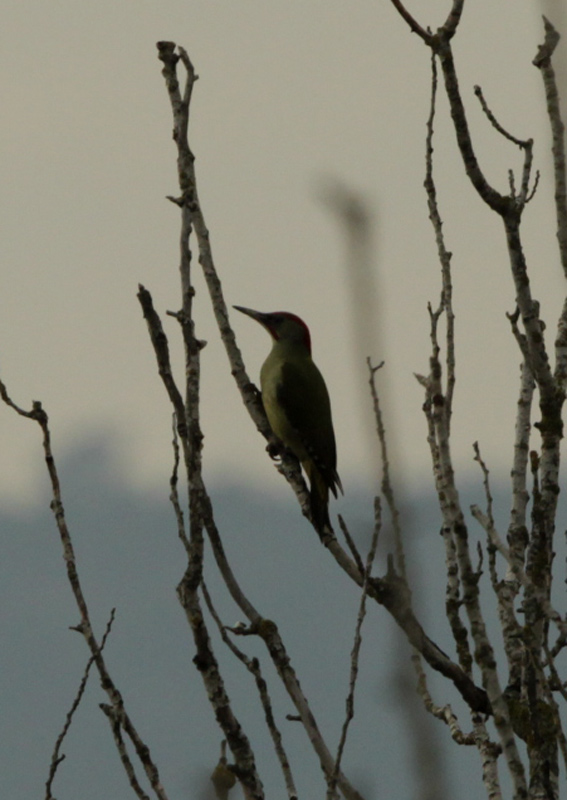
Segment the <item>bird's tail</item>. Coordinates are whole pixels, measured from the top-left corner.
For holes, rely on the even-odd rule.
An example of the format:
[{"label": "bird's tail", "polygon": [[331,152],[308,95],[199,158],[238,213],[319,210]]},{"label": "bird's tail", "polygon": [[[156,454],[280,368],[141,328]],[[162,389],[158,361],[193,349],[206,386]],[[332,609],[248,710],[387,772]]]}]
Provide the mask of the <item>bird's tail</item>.
[{"label": "bird's tail", "polygon": [[323,533],[325,529],[331,529],[330,519],[328,511],[329,493],[327,484],[319,471],[314,464],[304,465],[310,482],[310,495],[312,516],[313,522],[319,533]]}]

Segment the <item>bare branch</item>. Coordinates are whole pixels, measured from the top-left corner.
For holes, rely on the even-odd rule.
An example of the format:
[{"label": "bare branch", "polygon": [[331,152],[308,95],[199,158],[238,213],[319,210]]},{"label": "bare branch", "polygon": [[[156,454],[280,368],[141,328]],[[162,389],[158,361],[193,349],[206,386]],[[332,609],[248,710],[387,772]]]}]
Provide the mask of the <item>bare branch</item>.
[{"label": "bare branch", "polygon": [[505,138],[524,150],[531,149],[533,143],[533,139],[524,140],[517,138],[503,128],[490,109],[484,97],[481,87],[475,84],[474,88],[474,92],[477,97],[486,116],[495,129]]},{"label": "bare branch", "polygon": [[362,626],[366,612],[366,604],[369,581],[375,559],[381,525],[381,508],[378,497],[375,502],[375,511],[374,528],[371,543],[366,561],[362,591],[355,630],[354,641],[351,653],[351,663],[349,689],[346,701],[346,716],[342,728],[333,773],[328,784],[328,800],[335,796],[335,790],[349,727],[354,715],[354,698],[356,683],[358,675],[358,667],[362,638],[361,634]]},{"label": "bare branch", "polygon": [[486,721],[478,714],[473,716],[474,731],[476,744],[482,759],[482,768],[483,780],[487,793],[487,797],[491,800],[503,800],[499,779],[497,765],[497,759],[502,751],[500,746],[490,740],[486,725]]},{"label": "bare branch", "polygon": [[[181,260],[182,286],[187,303],[183,308],[181,322],[184,327],[187,381],[184,413],[187,425],[187,442],[179,431],[185,454],[189,490],[191,555],[186,573],[178,588],[178,593],[193,632],[201,671],[209,695],[220,703],[214,710],[235,758],[238,778],[251,795],[260,797],[263,790],[256,774],[252,751],[230,710],[220,673],[211,648],[197,593],[202,576],[203,528],[207,532],[217,564],[232,596],[251,622],[251,630],[262,636],[283,682],[297,708],[326,774],[331,774],[334,762],[317,726],[275,625],[261,617],[242,591],[228,562],[214,518],[211,502],[202,480],[200,452],[202,439],[199,423],[199,349],[194,338],[190,301],[193,295],[190,278],[189,234],[194,228],[199,248],[199,261],[203,269],[220,332],[230,360],[232,371],[244,401],[259,430],[271,444],[277,445],[260,402],[257,391],[248,378],[230,326],[221,286],[213,261],[208,232],[198,198],[193,155],[186,140],[191,87],[195,79],[193,67],[185,51],[181,47],[177,56],[174,43],[160,42],[158,48],[174,117],[174,136],[178,149],[178,171],[182,197],[177,201],[182,210]],[[297,464],[282,454],[281,468],[300,500],[307,500],[304,482],[297,470]],[[356,573],[356,567],[330,531],[323,543]],[[352,800],[362,800],[341,773],[337,782],[344,795]],[[177,78],[177,63],[181,59],[187,72],[186,88],[182,99]]]},{"label": "bare branch", "polygon": [[339,526],[345,538],[348,547],[353,557],[356,567],[360,574],[363,574],[364,570],[364,566],[357,548],[348,528],[342,516],[338,515]]},{"label": "bare branch", "polygon": [[[60,755],[61,746],[70,728],[74,714],[80,703],[85,690],[91,668],[95,660],[92,654],[87,663],[75,698],[69,711],[63,728],[57,739],[52,756],[48,779],[46,783],[46,800],[54,800],[51,789],[59,765],[65,758],[65,754]],[[115,609],[113,608],[102,639],[100,647],[101,652],[104,648],[115,617]]]},{"label": "bare branch", "polygon": [[177,486],[178,484],[178,476],[180,456],[177,429],[176,416],[174,412],[173,417],[173,437],[172,444],[174,455],[174,463],[170,480],[170,500],[173,506],[176,518],[179,537],[183,544],[189,558],[191,555],[191,546],[185,530],[185,524],[184,517],[179,498]]},{"label": "bare branch", "polygon": [[538,51],[532,62],[534,66],[541,69],[545,62],[550,60],[559,42],[561,37],[552,24],[545,16],[543,16],[545,35],[544,43],[538,47]]},{"label": "bare branch", "polygon": [[[470,670],[470,655],[466,630],[459,616],[462,589],[462,603],[466,610],[475,647],[475,659],[480,668],[502,747],[516,791],[520,797],[527,791],[524,768],[517,749],[506,703],[503,699],[493,650],[479,603],[478,574],[472,567],[467,528],[455,482],[450,447],[450,410],[442,385],[442,368],[439,359],[440,348],[437,337],[437,323],[443,308],[443,299],[437,312],[430,310],[432,350],[429,376],[423,381],[426,391],[425,410],[429,431],[428,440],[430,445],[436,488],[443,517],[443,530],[448,568],[447,600],[446,607],[461,662]],[[441,61],[454,124],[466,171],[473,184],[486,203],[505,218],[510,202],[489,187],[479,167],[473,150],[449,42],[442,39],[434,49]],[[428,166],[431,166],[431,137],[435,92],[435,72],[433,72],[432,110],[428,127]],[[430,190],[430,198],[436,199]]]},{"label": "bare branch", "polygon": [[498,132],[505,138],[520,147],[524,152],[524,164],[522,172],[522,178],[520,192],[518,196],[516,193],[513,173],[510,169],[510,181],[511,197],[515,199],[522,206],[526,204],[534,195],[536,190],[539,173],[537,177],[531,192],[529,187],[533,157],[533,139],[522,140],[514,136],[504,129],[489,108],[484,97],[480,86],[474,86],[474,92],[480,102],[482,108],[489,121]]},{"label": "bare branch", "polygon": [[[504,545],[495,527],[491,522],[488,516],[481,511],[477,506],[473,505],[470,511],[489,536],[491,541],[497,549],[507,561],[516,579],[526,588],[531,588],[531,583],[530,578],[518,565],[513,563],[511,558],[509,549]],[[567,637],[567,622],[561,615],[549,602],[542,600],[543,610],[547,619],[553,622],[561,633],[563,637]]]},{"label": "bare branch", "polygon": [[400,520],[400,515],[396,501],[390,473],[390,466],[386,435],[375,379],[376,372],[383,367],[384,361],[376,366],[372,365],[370,358],[366,358],[369,374],[369,383],[373,406],[374,415],[381,455],[382,475],[381,490],[389,509],[392,521],[396,556],[396,563],[402,577],[406,580],[406,565]]},{"label": "bare branch", "polygon": [[474,149],[471,137],[464,105],[462,100],[452,51],[449,42],[442,39],[436,43],[435,52],[439,57],[443,73],[446,92],[450,105],[454,127],[465,170],[468,177],[479,195],[486,204],[501,216],[505,216],[511,212],[514,206],[510,203],[510,198],[504,196],[495,190],[487,181],[478,162]]},{"label": "bare branch", "polygon": [[[334,770],[335,763],[330,751],[321,734],[319,728],[298,680],[297,676],[276,625],[271,621],[266,619],[261,621],[260,626],[253,626],[249,632],[259,634],[265,643],[278,673],[299,714],[299,718],[308,735],[312,745],[320,760],[322,770],[328,781]],[[361,796],[351,785],[340,770],[337,777],[337,784],[346,800],[362,800]]]},{"label": "bare branch", "polygon": [[449,658],[425,633],[411,607],[406,584],[401,577],[396,575],[391,566],[385,578],[372,578],[367,593],[385,607],[404,632],[409,642],[424,658],[431,667],[452,681],[463,698],[472,710],[488,714],[492,713],[491,705],[484,690],[476,686],[467,672]]},{"label": "bare branch", "polygon": [[[214,654],[198,596],[198,590],[202,580],[200,564],[191,558],[184,576],[178,587],[178,595],[192,632],[197,654],[193,660],[202,677],[209,700],[214,710],[215,716],[227,740],[235,760],[234,772],[248,797],[258,800],[263,800],[264,794],[262,783],[256,769],[254,754],[249,741],[233,711],[219,667],[218,662]],[[197,523],[193,518],[192,522],[191,541],[195,541],[195,527]]]},{"label": "bare branch", "polygon": [[141,800],[151,800],[143,789],[136,774],[134,766],[129,756],[122,732],[124,725],[124,720],[122,712],[120,708],[112,705],[101,703],[99,707],[107,717],[110,723],[116,746],[123,766],[130,784],[136,795]]},{"label": "bare branch", "polygon": [[455,35],[458,25],[460,21],[464,5],[464,0],[453,0],[451,9],[443,26],[438,30],[436,35],[433,35],[428,28],[426,29],[419,25],[413,16],[408,11],[400,0],[392,0],[392,3],[409,26],[412,31],[418,34],[427,45],[433,48],[437,39],[441,36],[448,41]]},{"label": "bare branch", "polygon": [[453,0],[452,8],[442,29],[447,37],[450,38],[455,34],[462,15],[465,0]]},{"label": "bare branch", "polygon": [[457,718],[449,704],[442,707],[435,704],[432,699],[427,684],[427,678],[420,659],[415,652],[412,656],[412,660],[418,679],[417,690],[423,701],[425,707],[428,712],[445,723],[450,730],[451,736],[456,743],[460,745],[475,745],[475,740],[474,733],[466,734],[460,728]]},{"label": "bare branch", "polygon": [[496,560],[495,556],[497,549],[492,533],[496,529],[493,514],[493,501],[489,481],[489,471],[480,454],[478,443],[473,444],[475,459],[481,467],[487,503],[487,511],[482,515],[475,505],[471,507],[472,514],[482,525],[487,534],[492,586],[498,600],[498,610],[504,646],[508,662],[509,684],[513,684],[520,680],[525,656],[525,649],[522,628],[517,619],[514,602],[516,598],[518,583],[513,573],[504,581],[498,581],[496,573]]},{"label": "bare branch", "polygon": [[[171,42],[157,42],[158,57],[164,65],[162,72],[165,79],[174,118],[174,138],[178,151],[178,172],[181,196],[173,201],[182,209],[182,249],[181,268],[184,303],[182,320],[190,318],[190,302],[193,292],[188,290],[189,282],[183,276],[188,273],[190,265],[190,254],[186,244],[190,231],[194,230],[197,240],[199,252],[199,263],[202,268],[220,334],[227,353],[232,373],[246,408],[258,430],[268,443],[268,452],[277,452],[281,459],[278,468],[293,489],[305,517],[311,519],[311,509],[307,489],[296,460],[285,451],[280,451],[279,443],[271,429],[264,411],[258,390],[249,378],[228,317],[228,310],[213,257],[209,233],[198,196],[194,156],[188,142],[189,107],[193,84],[197,78],[192,64],[185,50],[179,46],[179,56],[175,51],[176,45]],[[177,71],[179,61],[183,62],[187,75],[183,97],[180,92]]]},{"label": "bare branch", "polygon": [[[237,647],[227,634],[227,628],[222,622],[213,604],[212,599],[204,581],[201,588],[208,608],[217,626],[223,641],[231,651],[246,667],[254,677],[264,712],[264,716],[273,742],[275,751],[284,777],[289,800],[297,800],[297,792],[288,758],[283,744],[283,740],[274,718],[271,699],[269,695],[266,681],[263,677],[258,659],[249,657]],[[234,633],[241,634],[239,629]]]},{"label": "bare branch", "polygon": [[[544,17],[545,39],[533,61],[534,65],[539,68],[542,76],[546,98],[547,109],[552,135],[552,152],[554,173],[557,237],[561,262],[565,276],[567,277],[567,170],[565,148],[565,127],[562,119],[559,94],[554,69],[552,63],[552,57],[560,38],[558,33],[548,19]],[[567,385],[567,300],[566,300],[559,320],[555,346],[556,362],[555,377],[558,383],[564,390]]]},{"label": "bare branch", "polygon": [[147,324],[155,354],[159,372],[173,407],[181,440],[186,439],[187,433],[183,398],[174,379],[170,360],[168,340],[159,317],[153,306],[153,302],[150,292],[146,290],[144,286],[139,285],[138,298]]},{"label": "bare branch", "polygon": [[[529,496],[527,489],[527,471],[531,423],[531,411],[535,386],[531,370],[526,360],[521,364],[520,390],[517,406],[513,463],[511,474],[512,482],[512,505],[510,517],[510,523],[507,536],[510,549],[510,557],[512,561],[522,567],[524,563],[525,552],[528,542],[526,512]],[[516,580],[512,575],[507,577],[508,582]]]},{"label": "bare branch", "polygon": [[447,250],[443,232],[443,225],[439,211],[437,200],[437,193],[433,175],[433,142],[437,87],[437,68],[435,56],[432,52],[431,65],[432,70],[430,111],[426,126],[426,174],[424,185],[427,195],[429,215],[434,231],[442,275],[442,292],[438,315],[444,312],[446,316],[446,338],[447,354],[446,359],[447,381],[445,402],[448,431],[450,432],[453,396],[456,379],[455,366],[455,333],[454,314],[452,306],[452,288],[451,265],[452,253]]},{"label": "bare branch", "polygon": [[567,298],[566,298],[558,321],[557,332],[555,343],[555,351],[556,363],[554,377],[558,387],[562,387],[564,391],[567,389]]},{"label": "bare branch", "polygon": [[12,401],[3,382],[0,380],[0,396],[4,402],[22,416],[36,421],[42,430],[43,444],[47,468],[51,483],[53,500],[51,506],[60,537],[68,578],[80,615],[80,623],[76,628],[84,637],[100,676],[101,685],[111,700],[110,708],[131,740],[152,787],[159,800],[168,800],[161,784],[157,767],[151,758],[148,746],[143,742],[125,709],[123,699],[108,671],[101,649],[93,632],[87,603],[80,582],[73,545],[65,514],[58,472],[52,450],[48,416],[39,401],[34,401],[31,411],[25,411]]},{"label": "bare branch", "polygon": [[420,36],[426,44],[429,44],[432,37],[430,33],[421,26],[407,10],[401,1],[402,0],[392,0],[392,3],[409,26],[412,31]]},{"label": "bare branch", "polygon": [[479,464],[483,474],[483,483],[487,505],[486,516],[491,527],[494,527],[493,506],[493,499],[490,487],[489,476],[489,471],[484,461],[481,456],[478,442],[473,442],[473,449],[475,454],[474,459]]}]

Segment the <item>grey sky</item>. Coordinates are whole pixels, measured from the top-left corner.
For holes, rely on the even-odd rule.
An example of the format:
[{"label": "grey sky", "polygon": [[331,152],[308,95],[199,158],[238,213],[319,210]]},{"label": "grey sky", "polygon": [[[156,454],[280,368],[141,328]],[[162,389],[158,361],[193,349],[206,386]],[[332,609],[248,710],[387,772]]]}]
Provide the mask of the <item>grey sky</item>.
[{"label": "grey sky", "polygon": [[[0,369],[17,402],[41,399],[52,417],[56,448],[67,449],[93,427],[101,426],[115,437],[119,463],[133,484],[161,481],[169,468],[169,410],[156,371],[135,295],[138,281],[148,286],[160,311],[177,308],[177,210],[163,198],[177,191],[170,111],[154,47],[157,39],[173,39],[188,48],[201,78],[195,87],[191,139],[197,157],[200,192],[227,301],[265,310],[287,309],[305,318],[311,328],[315,357],[327,379],[333,403],[341,474],[346,487],[368,481],[369,436],[357,413],[365,399],[364,358],[387,361],[381,380],[407,486],[418,484],[429,471],[421,392],[412,373],[426,371],[429,350],[426,302],[439,300],[439,271],[422,188],[429,75],[428,53],[387,2],[159,2],[44,3],[31,0],[4,8],[1,58],[3,117],[1,203]],[[444,101],[440,102],[435,148],[440,204],[453,261],[457,321],[458,377],[453,445],[457,463],[472,467],[472,442],[478,439],[491,469],[508,468],[519,358],[504,314],[515,306],[499,221],[485,210],[463,176]],[[525,218],[525,244],[534,286],[552,337],[563,285],[556,252],[540,78],[531,61],[542,35],[537,9],[527,1],[500,2],[468,3],[455,48],[472,129],[489,179],[504,190],[508,168],[521,165],[518,151],[500,139],[482,117],[471,88],[479,82],[499,120],[517,136],[536,138],[536,161],[543,174],[540,189]],[[239,402],[217,336],[202,279],[196,276],[198,336],[210,342],[203,354],[205,457],[208,474],[231,474],[277,487],[275,470],[267,470],[263,447]],[[369,334],[366,352],[353,352],[352,313],[344,272],[344,242],[334,217],[321,200],[321,185],[335,179],[366,198],[376,223],[373,234],[381,339]],[[30,500],[26,488],[41,469],[37,430],[0,408],[2,493]],[[269,344],[266,334],[243,319],[233,319],[248,367],[255,380]],[[431,2],[420,20],[433,26],[442,20],[447,3]],[[167,321],[171,341],[176,342],[176,323]]]}]

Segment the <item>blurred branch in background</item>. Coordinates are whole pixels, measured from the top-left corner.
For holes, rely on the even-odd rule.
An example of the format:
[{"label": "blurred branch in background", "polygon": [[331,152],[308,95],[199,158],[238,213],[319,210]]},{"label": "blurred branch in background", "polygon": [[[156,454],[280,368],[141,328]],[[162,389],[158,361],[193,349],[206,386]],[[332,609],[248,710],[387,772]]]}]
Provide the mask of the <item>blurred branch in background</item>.
[{"label": "blurred branch in background", "polygon": [[349,332],[351,353],[350,372],[357,388],[358,402],[356,417],[360,422],[362,439],[366,442],[368,463],[374,465],[375,475],[379,474],[381,461],[375,445],[373,416],[368,394],[366,359],[370,357],[373,362],[385,361],[384,376],[380,382],[380,396],[383,404],[388,433],[388,439],[393,457],[393,464],[397,464],[398,458],[393,420],[394,415],[389,413],[391,406],[387,375],[390,365],[387,360],[383,315],[384,299],[380,292],[380,279],[377,252],[377,215],[366,197],[355,189],[336,178],[327,177],[318,181],[317,196],[334,220],[342,243],[342,259],[345,291],[344,296],[349,310],[347,324],[341,318],[340,325]]}]

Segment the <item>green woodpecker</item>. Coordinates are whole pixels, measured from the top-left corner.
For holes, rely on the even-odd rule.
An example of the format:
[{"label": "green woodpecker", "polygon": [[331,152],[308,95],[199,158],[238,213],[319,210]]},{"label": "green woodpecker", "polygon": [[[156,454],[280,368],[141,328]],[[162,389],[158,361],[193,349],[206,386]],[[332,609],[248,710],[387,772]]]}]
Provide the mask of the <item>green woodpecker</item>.
[{"label": "green woodpecker", "polygon": [[330,525],[328,510],[329,488],[337,498],[337,489],[343,490],[336,468],[336,450],[329,396],[323,377],[311,357],[311,346],[309,329],[299,317],[287,312],[263,313],[239,306],[233,307],[256,320],[268,331],[272,338],[272,349],[261,368],[260,377],[263,404],[269,422],[275,434],[300,462],[309,480],[313,522],[319,531]]}]

